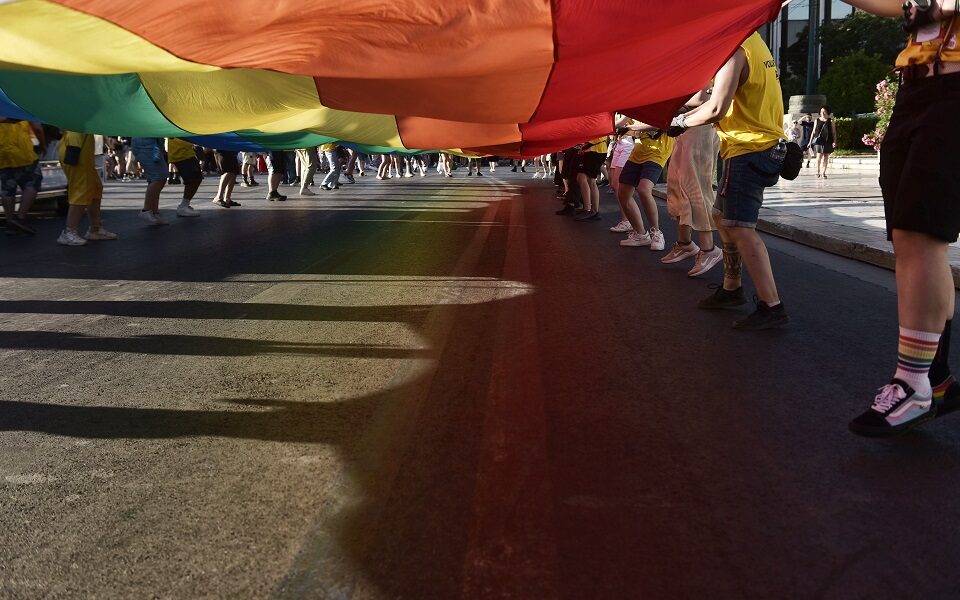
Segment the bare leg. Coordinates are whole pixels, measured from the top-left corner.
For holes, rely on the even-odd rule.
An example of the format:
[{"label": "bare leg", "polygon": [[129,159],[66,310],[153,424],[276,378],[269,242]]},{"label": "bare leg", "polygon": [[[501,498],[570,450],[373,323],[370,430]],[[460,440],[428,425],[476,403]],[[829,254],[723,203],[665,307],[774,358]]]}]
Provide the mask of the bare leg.
[{"label": "bare leg", "polygon": [[79,226],[87,207],[82,205],[70,205],[68,209],[66,220],[65,228],[69,230],[76,231]]},{"label": "bare leg", "polygon": [[654,182],[646,179],[642,179],[636,189],[640,198],[641,205],[645,215],[650,224],[650,228],[659,230],[659,212],[653,194]]},{"label": "bare leg", "polygon": [[945,321],[952,318],[955,310],[955,291],[948,256],[949,244],[921,233],[894,229],[893,236],[896,259],[896,274],[898,293],[898,316],[900,325],[913,330],[928,332],[939,332],[943,330]]},{"label": "bare leg", "polygon": [[634,189],[632,186],[625,184],[619,184],[617,196],[621,211],[630,223],[635,232],[642,235],[646,232],[640,210],[633,197]]},{"label": "bare leg", "polygon": [[166,179],[149,183],[146,189],[145,194],[144,206],[143,210],[155,213],[159,212],[159,208],[160,194],[166,183]]},{"label": "bare leg", "polygon": [[757,294],[760,300],[769,305],[774,305],[780,302],[766,246],[755,229],[747,227],[732,227],[727,230],[737,247],[756,288]]},{"label": "bare leg", "polygon": [[31,189],[24,190],[21,195],[21,200],[18,212],[18,216],[22,219],[26,219],[27,216],[37,195],[37,190],[30,188]]}]

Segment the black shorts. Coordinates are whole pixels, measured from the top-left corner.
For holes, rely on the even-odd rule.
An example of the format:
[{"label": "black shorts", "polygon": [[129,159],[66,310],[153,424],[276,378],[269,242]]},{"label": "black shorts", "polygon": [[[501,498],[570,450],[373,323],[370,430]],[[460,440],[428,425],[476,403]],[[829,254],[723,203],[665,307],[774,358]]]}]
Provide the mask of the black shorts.
[{"label": "black shorts", "polygon": [[287,170],[287,153],[284,151],[273,151],[268,154],[266,161],[269,173],[279,173],[284,174]]},{"label": "black shorts", "polygon": [[581,160],[581,156],[576,150],[565,152],[563,156],[564,160],[563,168],[560,175],[565,179],[573,178],[579,171],[579,167]]},{"label": "black shorts", "polygon": [[892,239],[893,229],[923,233],[950,243],[956,242],[960,233],[960,169],[954,148],[960,132],[960,111],[956,110],[960,97],[960,73],[905,82],[899,91],[890,126],[882,144],[880,182],[884,200],[888,239]]},{"label": "black shorts", "polygon": [[586,175],[590,178],[597,178],[601,173],[601,169],[604,163],[606,155],[593,151],[584,153],[581,157],[578,172]]},{"label": "black shorts", "polygon": [[177,173],[181,178],[184,183],[192,183],[204,180],[199,160],[195,158],[191,158],[174,163],[177,169]]},{"label": "black shorts", "polygon": [[229,174],[240,175],[240,167],[236,152],[232,151],[221,151],[217,150],[215,153],[216,162],[221,174]]}]

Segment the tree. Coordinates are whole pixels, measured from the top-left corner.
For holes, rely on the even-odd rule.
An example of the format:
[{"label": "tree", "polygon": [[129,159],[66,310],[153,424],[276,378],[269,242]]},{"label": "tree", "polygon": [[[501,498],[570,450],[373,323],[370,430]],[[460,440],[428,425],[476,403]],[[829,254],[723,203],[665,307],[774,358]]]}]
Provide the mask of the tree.
[{"label": "tree", "polygon": [[822,46],[822,57],[824,68],[828,69],[830,65],[840,58],[850,56],[860,51],[870,55],[876,55],[880,62],[892,66],[903,47],[905,38],[898,20],[874,16],[860,10],[844,19],[824,24],[820,34]]},{"label": "tree", "polygon": [[889,73],[889,67],[876,55],[868,55],[862,49],[851,55],[835,60],[821,79],[818,92],[826,96],[835,114],[842,116],[872,112],[874,108],[876,89],[876,82],[884,78]]}]

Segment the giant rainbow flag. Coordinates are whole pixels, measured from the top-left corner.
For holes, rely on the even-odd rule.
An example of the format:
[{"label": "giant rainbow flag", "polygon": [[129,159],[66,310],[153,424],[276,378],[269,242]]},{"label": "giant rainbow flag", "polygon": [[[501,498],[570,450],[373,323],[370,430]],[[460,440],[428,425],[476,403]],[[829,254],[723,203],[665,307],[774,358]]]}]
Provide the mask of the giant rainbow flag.
[{"label": "giant rainbow flag", "polygon": [[0,116],[34,119],[72,130],[114,135],[194,138],[205,145],[227,149],[289,149],[340,140],[372,152],[448,149],[509,156],[529,156],[557,150],[612,131],[612,111],[620,111],[653,123],[666,123],[683,100],[704,85],[747,35],[776,16],[782,0],[5,0],[0,0]]}]

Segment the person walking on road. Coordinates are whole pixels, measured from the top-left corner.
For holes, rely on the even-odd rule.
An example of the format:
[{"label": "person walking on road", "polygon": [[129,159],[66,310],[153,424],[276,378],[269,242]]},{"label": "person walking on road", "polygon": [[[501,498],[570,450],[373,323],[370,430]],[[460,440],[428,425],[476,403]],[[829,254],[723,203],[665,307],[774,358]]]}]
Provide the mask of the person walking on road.
[{"label": "person walking on road", "polygon": [[340,158],[339,153],[339,145],[335,143],[328,143],[321,146],[321,150],[329,164],[329,170],[321,184],[321,188],[325,190],[334,190],[339,189],[340,185],[339,181],[341,172]]},{"label": "person walking on road", "polygon": [[[65,227],[58,238],[56,243],[69,246],[85,246],[88,240],[106,241],[116,240],[118,236],[103,227],[100,208],[103,191],[101,178],[95,164],[94,145],[94,135],[65,131],[58,148],[59,158],[68,182],[68,209]],[[82,238],[78,232],[80,221],[85,213],[88,217],[90,225],[86,234]]]},{"label": "person walking on road", "polygon": [[174,167],[183,184],[183,193],[181,202],[176,211],[177,216],[187,218],[199,217],[200,213],[190,205],[203,180],[202,166],[197,155],[197,151],[192,143],[178,138],[168,138],[167,143],[168,160]]},{"label": "person walking on road", "polygon": [[[0,119],[0,194],[6,221],[6,229],[9,234],[24,233],[32,235],[36,232],[26,222],[28,213],[41,187],[42,177],[38,155],[33,143],[33,136],[37,137],[42,155],[45,148],[45,140],[42,127],[37,123],[13,119]],[[16,196],[18,188],[21,192],[19,212],[16,206]]]},{"label": "person walking on road", "polygon": [[902,17],[911,39],[896,61],[903,81],[880,152],[880,180],[889,239],[893,242],[896,264],[899,329],[897,364],[892,381],[880,388],[870,408],[850,422],[849,429],[857,435],[882,438],[902,434],[934,418],[954,412],[960,405],[960,388],[950,372],[948,362],[955,297],[954,282],[948,256],[949,245],[960,238],[960,182],[954,141],[960,133],[960,113],[956,110],[960,96],[960,50],[956,42],[960,29],[960,17],[955,0],[912,1],[902,6],[900,0],[845,0],[848,4],[880,16]]},{"label": "person walking on road", "polygon": [[[667,209],[678,222],[677,242],[660,261],[665,264],[675,264],[695,256],[694,266],[687,272],[690,277],[700,276],[709,271],[723,259],[722,251],[714,244],[714,232],[716,228],[711,217],[715,202],[714,184],[719,143],[715,128],[711,125],[704,125],[691,129],[676,139],[668,173]],[[697,106],[709,99],[713,88],[707,88],[694,97],[688,106]],[[692,240],[696,230],[699,245]]]},{"label": "person walking on road", "polygon": [[827,169],[830,157],[837,145],[836,125],[832,117],[829,106],[823,106],[820,110],[820,115],[816,121],[811,144],[817,156],[817,177],[827,178]]},{"label": "person walking on road", "polygon": [[232,150],[217,150],[215,153],[217,164],[221,174],[218,186],[217,194],[211,202],[226,209],[235,206],[239,207],[240,203],[232,201],[232,193],[236,184],[237,178],[241,172],[240,165],[237,152]]},{"label": "person walking on road", "polygon": [[807,156],[805,167],[810,168],[811,164],[811,160],[816,158],[815,152],[811,142],[813,138],[813,132],[815,125],[812,114],[807,114],[800,120],[799,124],[801,128],[801,135],[798,143]]},{"label": "person walking on road", "polygon": [[297,154],[301,165],[300,174],[300,186],[299,195],[302,197],[316,195],[313,191],[309,189],[320,162],[316,147],[312,147],[297,150]]},{"label": "person walking on road", "polygon": [[573,217],[578,221],[596,221],[601,220],[599,213],[600,194],[598,184],[598,179],[608,151],[608,136],[602,136],[587,143],[580,151],[581,156],[576,176],[583,204],[582,209]]},{"label": "person walking on road", "polygon": [[755,330],[781,327],[790,321],[779,295],[766,246],[756,230],[765,189],[778,183],[786,154],[783,121],[783,101],[776,64],[769,49],[758,33],[753,33],[716,74],[713,93],[704,104],[676,117],[668,133],[677,136],[694,127],[715,123],[721,143],[721,156],[727,161],[714,212],[723,245],[725,267],[724,282],[713,295],[700,302],[700,308],[711,309],[741,306],[747,302],[742,289],[741,270],[744,262],[756,288],[756,309],[749,317],[734,322],[734,328],[742,330]]},{"label": "person walking on road", "polygon": [[147,182],[143,208],[139,214],[140,218],[151,225],[167,225],[168,221],[162,216],[159,210],[160,195],[168,180],[168,164],[165,151],[163,138],[156,138],[134,137],[131,142],[132,153],[141,167]]},{"label": "person walking on road", "polygon": [[[619,175],[617,196],[622,212],[631,224],[632,229],[619,244],[624,247],[648,247],[653,251],[661,251],[665,249],[665,239],[659,227],[659,211],[653,196],[653,188],[662,176],[664,168],[674,149],[674,139],[642,123],[638,123],[627,127],[632,131],[637,131],[641,133],[636,139],[632,151]],[[637,204],[633,197],[635,189],[639,196],[643,207],[643,214]],[[643,215],[647,217],[650,226],[649,231],[644,227]]]}]

